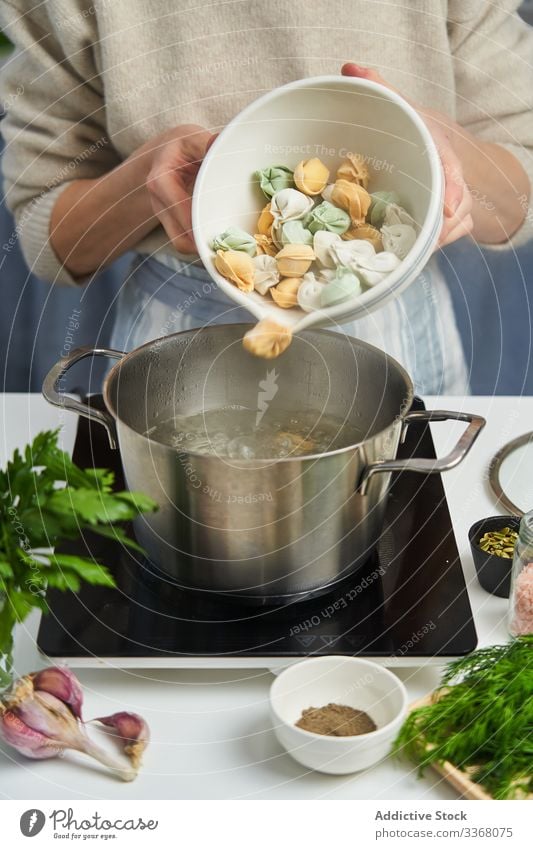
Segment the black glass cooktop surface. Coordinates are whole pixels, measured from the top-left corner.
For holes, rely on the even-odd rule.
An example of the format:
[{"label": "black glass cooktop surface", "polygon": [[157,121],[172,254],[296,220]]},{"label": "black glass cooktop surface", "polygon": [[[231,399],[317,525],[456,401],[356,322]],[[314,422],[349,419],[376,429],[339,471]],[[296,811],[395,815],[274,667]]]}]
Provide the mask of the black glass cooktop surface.
[{"label": "black glass cooktop surface", "polygon": [[[78,594],[48,591],[50,613],[42,619],[38,639],[39,649],[49,657],[80,658],[126,658],[167,659],[172,666],[180,658],[277,658],[326,654],[338,654],[393,658],[406,663],[410,658],[459,656],[475,649],[477,638],[450,516],[440,476],[400,473],[393,479],[382,536],[374,554],[357,572],[334,587],[329,594],[272,608],[258,608],[224,598],[180,589],[150,563],[130,554],[118,543],[87,533],[83,539],[60,547],[64,552],[89,554],[110,568],[117,582],[116,590],[85,586]],[[119,453],[109,448],[105,429],[80,418],[73,458],[80,465],[112,468],[116,473],[118,487],[124,486]],[[434,444],[427,423],[411,424],[399,456],[435,456]],[[415,400],[414,409],[424,409],[421,401]]]}]

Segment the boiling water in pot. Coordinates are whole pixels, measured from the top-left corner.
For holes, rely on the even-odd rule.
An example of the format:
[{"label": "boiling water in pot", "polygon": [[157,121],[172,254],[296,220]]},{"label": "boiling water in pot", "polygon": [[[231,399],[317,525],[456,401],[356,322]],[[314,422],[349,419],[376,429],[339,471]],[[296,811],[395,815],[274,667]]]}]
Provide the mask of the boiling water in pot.
[{"label": "boiling water in pot", "polygon": [[363,437],[361,430],[339,418],[313,411],[302,412],[274,410],[263,415],[257,411],[239,407],[225,407],[188,416],[176,416],[160,423],[146,431],[145,435],[156,441],[184,451],[235,459],[281,459],[292,456],[301,456],[324,453],[358,443]]}]

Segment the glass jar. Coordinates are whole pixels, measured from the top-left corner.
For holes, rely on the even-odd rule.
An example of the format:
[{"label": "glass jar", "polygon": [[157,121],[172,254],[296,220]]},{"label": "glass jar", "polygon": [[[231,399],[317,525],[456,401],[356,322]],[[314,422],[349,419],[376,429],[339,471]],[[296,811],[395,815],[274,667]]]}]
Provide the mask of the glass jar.
[{"label": "glass jar", "polygon": [[512,636],[520,636],[533,634],[533,510],[523,516],[520,524],[518,540],[515,547],[512,570],[509,609],[508,630]]}]

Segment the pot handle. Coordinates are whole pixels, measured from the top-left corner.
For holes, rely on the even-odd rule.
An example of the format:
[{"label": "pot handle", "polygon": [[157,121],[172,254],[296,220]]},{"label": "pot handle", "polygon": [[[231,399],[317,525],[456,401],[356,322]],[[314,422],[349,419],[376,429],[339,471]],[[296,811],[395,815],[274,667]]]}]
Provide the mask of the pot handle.
[{"label": "pot handle", "polygon": [[403,460],[384,460],[369,464],[364,470],[359,487],[360,494],[365,495],[369,479],[376,473],[388,472],[409,471],[427,474],[445,472],[457,466],[468,453],[485,425],[486,421],[483,417],[473,414],[452,411],[437,410],[433,411],[414,411],[407,414],[403,419],[402,442],[405,438],[407,428],[411,423],[420,422],[455,420],[469,422],[468,426],[450,453],[441,458],[434,459],[413,457]]},{"label": "pot handle", "polygon": [[74,365],[87,357],[104,356],[116,359],[120,359],[125,356],[124,352],[106,348],[92,348],[88,345],[74,349],[68,357],[60,360],[50,369],[43,382],[42,393],[45,399],[51,404],[76,413],[100,424],[106,428],[111,448],[115,449],[117,445],[117,439],[115,422],[110,413],[94,408],[87,404],[74,398],[66,393],[61,385],[68,370]]}]

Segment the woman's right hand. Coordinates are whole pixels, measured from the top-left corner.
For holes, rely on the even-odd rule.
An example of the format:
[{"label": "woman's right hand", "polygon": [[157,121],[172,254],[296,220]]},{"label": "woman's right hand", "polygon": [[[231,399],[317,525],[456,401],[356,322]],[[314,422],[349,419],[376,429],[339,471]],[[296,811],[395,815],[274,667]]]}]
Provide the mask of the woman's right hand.
[{"label": "woman's right hand", "polygon": [[171,243],[178,252],[188,254],[197,252],[192,233],[191,211],[194,182],[205,154],[215,137],[211,132],[197,125],[182,125],[166,131],[143,146],[145,150],[150,152],[152,163],[146,181],[146,185],[154,213],[162,224]]}]

